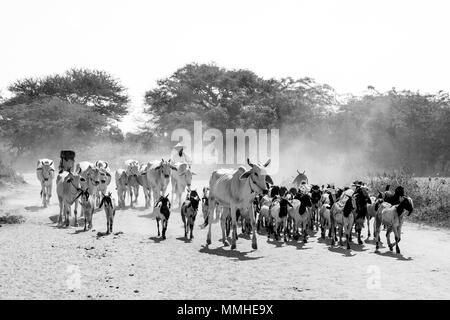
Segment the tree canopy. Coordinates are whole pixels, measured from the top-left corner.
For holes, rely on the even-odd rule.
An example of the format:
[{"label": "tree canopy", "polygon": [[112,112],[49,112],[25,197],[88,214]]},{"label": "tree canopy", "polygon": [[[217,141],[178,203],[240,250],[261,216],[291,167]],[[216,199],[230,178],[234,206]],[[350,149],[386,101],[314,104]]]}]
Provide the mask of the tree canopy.
[{"label": "tree canopy", "polygon": [[38,98],[47,97],[57,97],[71,104],[85,105],[92,108],[96,113],[118,120],[122,116],[127,114],[127,105],[130,101],[125,89],[120,82],[104,71],[84,69],[71,69],[61,75],[53,75],[42,78],[29,78],[18,80],[9,86],[8,90],[13,93],[13,97],[5,102],[6,105],[12,105],[30,102]]}]

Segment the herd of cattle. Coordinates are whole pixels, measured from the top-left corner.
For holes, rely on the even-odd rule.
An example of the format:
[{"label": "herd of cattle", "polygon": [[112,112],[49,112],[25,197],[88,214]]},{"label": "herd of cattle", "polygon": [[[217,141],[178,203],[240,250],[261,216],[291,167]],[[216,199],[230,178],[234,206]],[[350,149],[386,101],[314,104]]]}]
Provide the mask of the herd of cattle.
[{"label": "herd of cattle", "polygon": [[[115,177],[119,208],[124,208],[126,196],[129,193],[130,207],[135,205],[141,186],[145,197],[145,208],[152,206],[158,229],[158,236],[161,236],[160,221],[162,229],[162,238],[165,239],[172,203],[176,202],[180,209],[186,237],[193,238],[194,223],[201,203],[201,208],[204,220],[204,227],[208,226],[207,244],[211,244],[211,225],[220,220],[223,245],[229,245],[227,239],[231,231],[231,250],[236,248],[238,221],[244,234],[252,234],[252,248],[257,250],[257,240],[256,233],[265,230],[269,238],[273,236],[277,242],[283,235],[284,241],[291,239],[307,242],[309,231],[320,228],[321,238],[330,237],[332,247],[339,239],[339,245],[343,246],[342,236],[345,236],[347,249],[351,249],[353,227],[356,233],[358,244],[362,244],[361,233],[366,221],[370,238],[370,220],[374,218],[373,229],[377,252],[379,248],[381,224],[385,226],[389,249],[400,253],[401,228],[405,211],[409,216],[413,210],[413,200],[405,194],[403,187],[399,186],[392,192],[388,185],[383,192],[378,190],[369,196],[369,188],[360,181],[356,181],[349,187],[336,189],[332,183],[326,186],[310,185],[305,174],[300,172],[289,186],[276,186],[265,169],[270,163],[269,159],[264,165],[254,164],[247,159],[248,169],[242,166],[237,169],[219,169],[212,172],[208,186],[203,187],[201,199],[196,190],[191,190],[192,176],[195,174],[188,163],[174,163],[163,159],[144,163],[133,160],[127,160],[123,169],[116,170]],[[56,178],[56,186],[60,209],[58,226],[69,226],[69,218],[74,204],[75,226],[78,226],[77,215],[79,204],[85,221],[84,230],[92,228],[92,216],[96,208],[104,208],[107,219],[107,234],[112,232],[116,206],[108,187],[111,182],[112,175],[108,162],[99,160],[94,163],[84,161],[79,163],[73,168],[65,169],[61,167]],[[43,206],[47,206],[50,200],[55,172],[53,161],[48,159],[38,160],[37,176],[41,184],[41,194]],[[166,191],[170,181],[172,188],[171,201]],[[395,243],[391,243],[389,235],[393,232],[395,236]],[[181,198],[186,191],[186,199]]]}]

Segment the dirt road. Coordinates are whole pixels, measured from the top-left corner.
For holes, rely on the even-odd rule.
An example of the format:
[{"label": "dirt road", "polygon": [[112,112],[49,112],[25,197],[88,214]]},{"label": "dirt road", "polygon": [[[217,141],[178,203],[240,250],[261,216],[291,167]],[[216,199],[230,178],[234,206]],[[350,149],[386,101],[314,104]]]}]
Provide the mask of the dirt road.
[{"label": "dirt road", "polygon": [[[251,240],[240,237],[235,251],[222,246],[219,224],[213,225],[213,244],[206,248],[206,230],[199,227],[203,220],[200,212],[196,222],[193,241],[185,240],[179,210],[173,210],[170,218],[166,241],[157,237],[156,221],[152,218],[151,209],[143,209],[144,200],[141,193],[136,209],[117,210],[114,225],[114,235],[98,237],[97,233],[106,231],[105,213],[101,210],[94,215],[94,231],[82,232],[83,221],[80,227],[57,228],[54,222],[59,211],[55,190],[49,208],[40,208],[39,185],[34,174],[24,174],[28,184],[20,190],[0,191],[1,205],[0,211],[25,215],[27,222],[20,225],[3,225],[0,229],[0,299],[7,299],[338,299],[450,299],[450,231],[405,223],[401,243],[402,255],[398,255],[383,247],[380,254],[375,254],[373,240],[365,241],[364,245],[353,244],[351,252],[339,247],[330,248],[329,239],[325,242],[312,233],[308,243],[268,241],[266,235],[258,235],[258,250],[251,250]],[[194,186],[200,190],[207,181],[197,181]]]}]

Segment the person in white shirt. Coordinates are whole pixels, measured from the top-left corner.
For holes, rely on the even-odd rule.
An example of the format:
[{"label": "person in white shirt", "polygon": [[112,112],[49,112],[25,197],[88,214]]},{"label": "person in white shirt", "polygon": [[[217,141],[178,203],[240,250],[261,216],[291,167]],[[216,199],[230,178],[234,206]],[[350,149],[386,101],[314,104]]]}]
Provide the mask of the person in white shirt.
[{"label": "person in white shirt", "polygon": [[184,146],[180,142],[176,145],[175,145],[172,151],[171,156],[171,162],[174,163],[181,162],[185,162],[189,164],[191,164],[191,160],[189,156],[184,152]]}]

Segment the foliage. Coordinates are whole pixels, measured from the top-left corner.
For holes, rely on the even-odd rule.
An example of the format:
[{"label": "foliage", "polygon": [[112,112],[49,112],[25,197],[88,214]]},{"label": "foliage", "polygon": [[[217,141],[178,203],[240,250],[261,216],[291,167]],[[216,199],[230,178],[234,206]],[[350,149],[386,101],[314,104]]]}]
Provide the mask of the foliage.
[{"label": "foliage", "polygon": [[26,220],[24,216],[20,215],[16,215],[8,213],[4,213],[6,214],[2,216],[0,216],[0,224],[20,224],[25,222]]},{"label": "foliage", "polygon": [[106,117],[100,115],[87,106],[72,104],[58,98],[39,98],[29,102],[12,106],[4,106],[2,109],[3,120],[0,120],[0,125],[2,129],[1,135],[5,138],[10,149],[15,150],[20,154],[37,148],[41,148],[50,144],[54,147],[61,148],[72,145],[77,145],[91,141],[93,136],[99,134],[102,128],[107,125],[107,121]]},{"label": "foliage", "polygon": [[304,125],[317,113],[315,109],[331,103],[334,95],[332,89],[328,86],[319,85],[309,78],[294,80],[289,78],[278,81],[273,79],[265,80],[249,70],[227,70],[214,65],[199,64],[188,64],[166,79],[159,80],[157,88],[148,91],[145,96],[145,100],[148,107],[146,112],[153,116],[157,133],[169,132],[177,128],[182,128],[196,120],[202,120],[206,127],[216,128],[224,132],[228,128],[268,128],[279,127],[283,124],[300,124],[295,120],[300,120]]},{"label": "foliage", "polygon": [[410,172],[400,171],[373,175],[368,178],[368,185],[374,194],[385,189],[386,185],[390,185],[393,191],[399,184],[405,188],[405,194],[412,198],[414,205],[414,210],[410,218],[413,220],[441,226],[450,227],[450,197],[449,199],[450,189],[449,180],[442,178],[416,178]]},{"label": "foliage", "polygon": [[83,105],[91,107],[93,111],[104,116],[110,117],[117,120],[128,112],[126,106],[130,100],[124,88],[118,81],[104,71],[84,69],[71,69],[61,75],[53,75],[42,78],[29,78],[18,80],[9,86],[8,90],[15,95],[5,103],[10,106],[25,104],[43,97],[57,97],[72,105]]},{"label": "foliage", "polygon": [[9,184],[21,184],[25,183],[25,182],[22,176],[18,175],[14,170],[14,169],[2,162],[1,158],[0,160],[0,188]]}]

